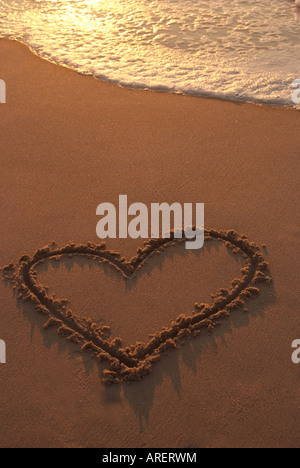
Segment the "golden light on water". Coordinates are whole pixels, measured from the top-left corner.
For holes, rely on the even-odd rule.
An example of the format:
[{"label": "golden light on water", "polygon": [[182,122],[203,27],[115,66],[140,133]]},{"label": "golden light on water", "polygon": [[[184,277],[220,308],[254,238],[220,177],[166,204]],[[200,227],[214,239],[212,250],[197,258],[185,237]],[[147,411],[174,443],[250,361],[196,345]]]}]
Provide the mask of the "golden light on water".
[{"label": "golden light on water", "polygon": [[299,51],[299,16],[295,18],[296,7],[289,1],[265,0],[246,0],[242,2],[226,0],[202,0],[198,2],[194,0],[76,0],[25,0],[11,2],[7,0],[7,10],[0,12],[0,28],[5,36],[19,39],[32,47],[38,54],[59,64],[69,66],[80,72],[92,74],[98,78],[107,79],[118,84],[196,94],[209,94],[241,99],[270,100],[290,102],[290,86],[300,70],[295,57]]}]

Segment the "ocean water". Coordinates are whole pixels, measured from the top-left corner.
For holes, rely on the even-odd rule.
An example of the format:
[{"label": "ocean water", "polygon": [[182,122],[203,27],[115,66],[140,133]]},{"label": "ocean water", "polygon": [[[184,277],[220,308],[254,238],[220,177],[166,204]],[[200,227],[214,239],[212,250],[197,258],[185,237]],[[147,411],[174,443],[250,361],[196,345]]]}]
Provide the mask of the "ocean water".
[{"label": "ocean water", "polygon": [[300,8],[296,7],[295,0],[0,0],[0,36],[17,39],[32,47],[37,54],[54,62],[66,65],[78,71],[125,86],[156,89],[233,99],[292,106],[292,84],[295,79],[300,79]]}]

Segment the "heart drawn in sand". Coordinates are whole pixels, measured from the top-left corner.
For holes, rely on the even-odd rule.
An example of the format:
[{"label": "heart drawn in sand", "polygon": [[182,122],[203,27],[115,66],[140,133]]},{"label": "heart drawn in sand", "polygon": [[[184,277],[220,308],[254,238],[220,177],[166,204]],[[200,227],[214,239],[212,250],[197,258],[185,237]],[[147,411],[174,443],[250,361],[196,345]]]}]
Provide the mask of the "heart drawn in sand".
[{"label": "heart drawn in sand", "polygon": [[110,338],[109,327],[101,327],[90,319],[78,315],[67,306],[68,301],[55,299],[47,293],[46,288],[38,282],[35,267],[40,263],[53,258],[60,259],[65,256],[83,256],[101,263],[106,263],[117,270],[127,279],[133,278],[136,273],[153,255],[162,253],[167,247],[186,241],[184,230],[181,239],[175,238],[173,231],[168,239],[152,239],[146,242],[143,248],[139,248],[136,255],[130,260],[126,260],[117,252],[107,249],[104,243],[99,245],[91,242],[84,244],[76,244],[72,242],[61,248],[57,248],[52,244],[36,251],[32,258],[26,255],[22,256],[17,264],[12,263],[2,269],[3,279],[13,283],[18,292],[18,299],[33,303],[37,311],[49,317],[43,328],[57,327],[58,333],[70,341],[78,344],[82,351],[88,351],[99,361],[105,360],[109,361],[109,368],[103,371],[103,382],[108,383],[139,380],[151,371],[152,364],[160,359],[162,353],[173,348],[189,337],[197,335],[205,328],[213,329],[219,319],[228,317],[233,309],[242,308],[249,298],[259,293],[258,283],[272,281],[267,273],[268,265],[258,245],[248,241],[246,236],[232,230],[228,231],[205,229],[205,242],[216,240],[223,242],[235,253],[242,255],[244,259],[244,265],[241,270],[241,277],[232,281],[230,289],[221,289],[216,295],[211,305],[198,303],[194,304],[194,310],[190,316],[181,315],[167,327],[159,331],[147,342],[124,347],[120,338]]}]

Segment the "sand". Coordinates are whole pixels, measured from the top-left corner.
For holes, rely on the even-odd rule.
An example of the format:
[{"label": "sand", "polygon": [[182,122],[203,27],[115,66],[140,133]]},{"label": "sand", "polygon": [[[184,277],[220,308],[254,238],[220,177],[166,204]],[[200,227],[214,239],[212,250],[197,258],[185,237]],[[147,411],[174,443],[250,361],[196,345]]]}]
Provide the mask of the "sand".
[{"label": "sand", "polygon": [[[221,318],[221,326],[189,339],[177,349],[172,349],[151,367],[151,373],[138,382],[104,385],[101,373],[108,367],[58,333],[55,327],[45,330],[46,317],[36,311],[32,304],[18,301],[9,282],[1,283],[0,337],[7,345],[7,363],[0,365],[1,428],[0,447],[69,447],[299,447],[299,411],[300,367],[292,363],[292,342],[300,337],[297,306],[299,254],[299,131],[300,115],[298,111],[159,93],[122,89],[41,60],[22,45],[11,41],[0,40],[1,77],[7,83],[7,103],[0,106],[1,156],[1,266],[17,261],[23,253],[30,256],[53,240],[62,248],[71,241],[82,244],[99,243],[96,233],[96,206],[105,201],[117,204],[119,194],[127,194],[130,202],[142,202],[149,206],[155,202],[205,202],[206,229],[244,233],[260,250],[269,263],[273,283],[259,285],[259,294],[247,300],[247,312],[241,307],[230,312],[230,318]],[[110,326],[112,337],[121,337],[127,347],[147,340],[182,314],[192,315],[195,303],[212,302],[210,295],[230,286],[233,279],[239,277],[243,258],[231,252],[221,243],[211,241],[199,252],[186,251],[183,245],[175,245],[153,258],[141,268],[136,279],[126,280],[112,268],[89,259],[63,258],[37,265],[37,277],[57,298],[69,298],[72,310],[102,327]],[[129,260],[143,244],[142,240],[115,240],[107,241],[107,249],[118,251]]]}]

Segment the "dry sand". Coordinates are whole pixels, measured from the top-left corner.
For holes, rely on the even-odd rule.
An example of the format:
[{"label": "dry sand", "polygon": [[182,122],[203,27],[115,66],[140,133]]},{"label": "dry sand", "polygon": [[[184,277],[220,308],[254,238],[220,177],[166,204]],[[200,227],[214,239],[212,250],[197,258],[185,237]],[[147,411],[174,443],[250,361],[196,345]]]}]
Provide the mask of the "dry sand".
[{"label": "dry sand", "polygon": [[[297,305],[299,282],[299,138],[300,113],[296,111],[157,93],[122,89],[46,62],[35,56],[22,44],[0,40],[1,78],[7,83],[7,104],[0,106],[1,158],[1,242],[0,265],[4,265],[55,240],[60,247],[73,239],[77,242],[97,241],[95,207],[104,200],[117,204],[119,194],[128,194],[129,202],[204,202],[206,206],[206,227],[220,229],[235,229],[260,245],[266,244],[273,284],[261,286],[260,295],[248,302],[249,313],[234,311],[212,335],[205,332],[154,364],[152,374],[137,383],[106,386],[101,382],[101,368],[91,357],[57,334],[55,329],[43,330],[45,319],[30,306],[17,303],[10,285],[1,283],[0,337],[7,344],[7,364],[0,366],[1,429],[0,446],[119,447],[295,447],[300,445],[299,401],[300,397],[300,367],[291,362],[291,342],[300,336]],[[239,275],[241,262],[220,245],[209,245],[200,252],[188,252],[178,246],[155,258],[128,284],[117,274],[92,262],[50,262],[39,267],[37,278],[59,297],[69,297],[73,309],[102,325],[110,324],[114,336],[122,336],[127,345],[145,339],[182,313],[191,313],[195,302],[210,301],[210,295]],[[130,258],[143,241],[110,240],[107,245]]]}]

